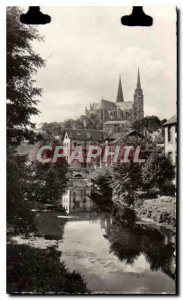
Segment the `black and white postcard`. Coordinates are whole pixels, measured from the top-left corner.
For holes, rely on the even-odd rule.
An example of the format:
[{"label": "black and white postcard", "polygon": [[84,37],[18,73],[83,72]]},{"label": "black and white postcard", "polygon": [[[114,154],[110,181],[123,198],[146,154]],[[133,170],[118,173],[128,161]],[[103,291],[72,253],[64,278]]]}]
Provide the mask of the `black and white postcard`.
[{"label": "black and white postcard", "polygon": [[60,295],[144,295],[176,294],[176,233],[177,181],[177,35],[176,30],[177,14],[175,6],[156,7],[94,6],[23,7],[11,6],[6,9],[7,17],[7,274],[7,294]]}]

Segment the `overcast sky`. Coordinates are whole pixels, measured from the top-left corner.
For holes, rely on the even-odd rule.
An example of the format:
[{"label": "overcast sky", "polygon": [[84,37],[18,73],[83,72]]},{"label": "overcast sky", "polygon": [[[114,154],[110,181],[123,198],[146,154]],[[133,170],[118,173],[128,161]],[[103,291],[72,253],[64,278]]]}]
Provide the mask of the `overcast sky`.
[{"label": "overcast sky", "polygon": [[39,70],[37,77],[37,85],[43,89],[43,96],[39,105],[40,115],[32,119],[38,124],[43,122],[62,121],[68,118],[75,118],[84,113],[85,107],[89,106],[90,102],[99,102],[102,97],[107,100],[116,101],[116,97],[119,77],[121,74],[124,97],[125,101],[132,101],[136,84],[138,67],[140,68],[141,82],[144,95],[144,105],[145,115],[156,115],[162,118],[170,118],[176,111],[176,12],[174,7],[144,7],[145,12],[154,18],[154,23],[151,28],[122,26],[120,22],[121,16],[131,12],[131,7],[89,7],[85,7],[41,7],[42,12],[47,13],[51,16],[52,21],[49,25],[39,26],[39,33],[45,36],[45,43],[33,43],[34,50],[47,60],[46,67]]}]

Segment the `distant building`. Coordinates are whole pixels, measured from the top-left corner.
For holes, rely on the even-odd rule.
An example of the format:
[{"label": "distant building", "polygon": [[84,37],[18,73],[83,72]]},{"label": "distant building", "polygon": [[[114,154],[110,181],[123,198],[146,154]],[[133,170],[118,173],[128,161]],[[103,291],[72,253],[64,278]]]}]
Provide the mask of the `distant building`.
[{"label": "distant building", "polygon": [[174,165],[176,164],[177,150],[177,119],[175,115],[171,118],[165,123],[163,125],[165,129],[165,154],[172,159],[172,161]]},{"label": "distant building", "polygon": [[[136,130],[127,130],[129,131],[121,132],[114,132],[108,135],[104,138],[105,144],[109,146],[110,148],[110,152],[113,153],[115,152],[115,148],[117,145],[121,146],[120,151],[120,153],[123,157],[124,153],[123,147],[126,146],[132,146],[134,147],[130,154],[132,154],[138,144],[139,145],[142,147],[144,153],[144,145],[146,145],[147,141],[144,135],[143,135],[139,132]],[[107,166],[112,165],[114,164],[113,159],[114,155],[112,154],[108,156],[108,159],[106,163],[104,164]],[[118,157],[120,158],[116,161],[119,162],[121,158],[122,157]]]},{"label": "distant building", "polygon": [[102,137],[101,133],[97,130],[89,129],[65,129],[62,140],[63,145],[65,148],[65,157],[70,167],[75,168],[87,167],[86,163],[85,162],[81,163],[77,160],[76,160],[71,163],[70,162],[70,157],[74,149],[78,146],[82,146],[82,150],[86,153],[82,153],[84,158],[87,153],[87,148],[87,146],[92,145],[99,145],[102,141]]},{"label": "distant building", "polygon": [[[134,95],[134,100],[132,101],[124,101],[123,93],[122,88],[121,77],[119,80],[116,102],[114,102],[102,99],[99,103],[94,103],[90,104],[90,107],[85,109],[85,114],[88,115],[93,114],[91,113],[96,114],[103,125],[104,126],[109,125],[108,121],[119,121],[132,122],[136,120],[139,120],[144,118],[144,98],[140,80],[140,73],[138,69],[137,84]],[[116,125],[118,126],[123,123],[117,122]]]}]

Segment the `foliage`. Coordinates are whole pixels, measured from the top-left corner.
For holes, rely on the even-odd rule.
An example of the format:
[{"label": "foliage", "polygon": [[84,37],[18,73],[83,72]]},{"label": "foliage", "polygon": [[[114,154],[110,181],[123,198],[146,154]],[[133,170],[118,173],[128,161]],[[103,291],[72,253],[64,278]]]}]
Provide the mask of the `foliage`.
[{"label": "foliage", "polygon": [[8,145],[16,146],[25,140],[32,142],[35,140],[34,125],[31,121],[31,116],[38,114],[38,111],[36,105],[41,94],[41,90],[35,86],[35,81],[33,78],[39,68],[45,65],[44,60],[37,54],[33,51],[31,43],[35,40],[41,41],[41,38],[35,26],[29,26],[21,24],[19,20],[22,11],[16,7],[8,7],[7,10],[7,137]]},{"label": "foliage", "polygon": [[28,183],[29,172],[29,168],[26,164],[26,157],[22,157],[17,155],[8,155],[7,158],[7,201],[7,217],[8,229],[13,230],[15,234],[23,234],[27,235],[29,231],[34,231],[35,227],[33,224],[33,216],[30,210],[29,202],[27,201]]},{"label": "foliage", "polygon": [[42,124],[40,130],[42,136],[42,140],[49,142],[53,142],[55,138],[55,137],[59,136],[63,136],[62,135],[64,131],[63,123],[61,122],[54,122],[46,123],[46,122]]},{"label": "foliage", "polygon": [[16,147],[24,141],[32,143],[37,139],[34,129],[34,125],[31,121],[31,117],[38,113],[36,106],[39,98],[41,95],[41,90],[35,86],[34,76],[39,68],[45,65],[44,60],[32,50],[32,42],[36,40],[40,41],[41,39],[35,26],[29,26],[21,24],[19,20],[22,10],[16,7],[8,7],[7,10],[7,151],[8,149],[7,158],[7,215],[8,229],[14,230],[15,233],[22,233],[26,234],[33,229],[33,220],[28,203],[28,193],[31,186],[28,184],[30,172],[26,157],[18,156],[16,152]]},{"label": "foliage", "polygon": [[130,224],[134,224],[134,223],[137,219],[136,213],[134,209],[130,207],[126,206],[122,203],[122,205],[121,206],[121,202],[120,205],[115,205],[113,213],[113,217],[114,215],[115,217],[119,222],[126,223],[129,225]]},{"label": "foliage", "polygon": [[92,129],[101,130],[102,128],[102,124],[96,114],[92,113],[86,116],[81,116],[80,118],[84,125],[84,128],[88,129]]},{"label": "foliage", "polygon": [[171,162],[170,158],[163,155],[153,154],[151,154],[142,167],[141,174],[143,188],[148,191],[152,188],[157,187],[159,188],[161,194],[162,188],[166,181],[168,180],[170,181],[174,179],[175,174],[174,167]]},{"label": "foliage", "polygon": [[171,268],[172,264],[171,264],[173,252],[175,251],[175,245],[170,242],[165,245],[165,238],[164,234],[167,235],[171,236],[171,232],[166,232],[164,233],[159,230],[148,225],[143,224],[143,226],[140,224],[136,224],[130,227],[129,224],[121,224],[118,217],[114,216],[112,220],[112,224],[109,233],[106,237],[109,241],[110,245],[110,250],[118,257],[120,261],[133,265],[133,264],[138,257],[143,254],[149,264],[152,271],[156,271],[160,269],[173,278],[175,278],[175,268],[174,270]]},{"label": "foliage", "polygon": [[65,159],[60,159],[56,161],[58,162],[52,163],[41,163],[37,162],[33,163],[32,167],[33,173],[30,184],[32,186],[30,194],[30,200],[46,204],[56,204],[57,202],[65,191],[67,184],[68,179],[67,178],[67,167],[68,167],[67,163]]},{"label": "foliage", "polygon": [[140,171],[140,164],[131,162],[129,163],[121,163],[114,167],[113,170],[113,175],[112,184],[114,196],[117,196],[118,200],[122,204],[129,207],[132,205],[137,198],[136,190],[139,188],[141,184]]},{"label": "foliage", "polygon": [[139,216],[145,218],[149,218],[159,223],[165,223],[175,228],[176,224],[176,202],[175,197],[166,196],[162,196],[157,198],[152,199],[148,199],[142,202],[144,203],[138,208],[138,212]]},{"label": "foliage", "polygon": [[98,203],[99,205],[103,204],[105,205],[108,203],[112,203],[112,191],[111,182],[112,176],[111,169],[108,167],[104,167],[106,168],[98,169],[91,175],[93,183],[92,188],[92,199]]},{"label": "foliage", "polygon": [[144,119],[134,121],[133,125],[132,125],[134,129],[135,129],[140,132],[144,132],[144,129],[148,131],[150,133],[151,133],[161,128],[161,123],[160,119],[156,116],[147,116],[143,118]]},{"label": "foliage", "polygon": [[67,293],[74,294],[87,292],[86,285],[83,280],[79,274],[75,272],[69,273],[66,269],[63,263],[60,262],[60,253],[52,247],[46,249],[41,249],[31,248],[26,245],[15,245],[9,244],[7,250],[7,290],[9,294],[18,293],[28,293],[43,294],[56,293],[60,294]]},{"label": "foliage", "polygon": [[161,191],[163,195],[171,196],[175,196],[176,190],[176,189],[175,185],[171,182],[168,181],[166,182],[162,185]]}]

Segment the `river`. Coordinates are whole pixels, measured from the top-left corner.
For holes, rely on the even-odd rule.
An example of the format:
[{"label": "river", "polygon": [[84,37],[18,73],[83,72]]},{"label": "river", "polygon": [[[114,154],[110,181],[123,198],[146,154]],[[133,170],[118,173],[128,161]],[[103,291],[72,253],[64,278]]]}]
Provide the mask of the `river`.
[{"label": "river", "polygon": [[158,230],[151,225],[138,224],[130,226],[119,222],[111,213],[98,211],[96,206],[90,197],[90,189],[87,187],[71,187],[62,198],[61,202],[68,212],[68,216],[64,217],[55,212],[47,211],[36,215],[37,224],[42,238],[38,238],[31,243],[37,243],[38,246],[44,247],[44,244],[49,245],[55,245],[61,253],[60,259],[65,263],[66,268],[70,271],[79,271],[87,284],[87,288],[93,293],[109,293],[113,294],[134,293],[175,293],[175,237],[172,232],[165,229]]}]

